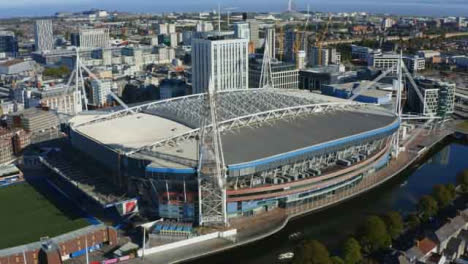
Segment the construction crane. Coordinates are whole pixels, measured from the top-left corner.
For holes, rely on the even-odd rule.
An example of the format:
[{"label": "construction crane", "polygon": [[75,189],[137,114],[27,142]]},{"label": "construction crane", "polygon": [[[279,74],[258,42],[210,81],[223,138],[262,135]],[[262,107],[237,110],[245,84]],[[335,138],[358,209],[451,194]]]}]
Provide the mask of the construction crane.
[{"label": "construction crane", "polygon": [[[279,52],[278,53],[280,62],[281,61],[283,60],[284,52],[284,36],[285,38],[284,31],[284,27],[281,25],[279,25],[278,43]],[[276,27],[278,27],[278,22],[276,22]]]},{"label": "construction crane", "polygon": [[325,26],[325,28],[320,34],[316,34],[316,40],[315,42],[318,49],[318,65],[322,65],[322,52],[323,42],[325,39],[325,37],[328,32],[330,23],[331,23],[331,15],[329,14],[327,22]]}]

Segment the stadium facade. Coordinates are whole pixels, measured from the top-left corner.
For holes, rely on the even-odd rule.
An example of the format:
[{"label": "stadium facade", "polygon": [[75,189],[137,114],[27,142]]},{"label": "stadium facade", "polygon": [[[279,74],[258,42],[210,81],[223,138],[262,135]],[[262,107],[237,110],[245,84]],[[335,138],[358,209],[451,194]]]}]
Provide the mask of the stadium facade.
[{"label": "stadium facade", "polygon": [[[216,97],[218,128],[221,134],[222,154],[225,166],[225,208],[228,218],[253,215],[279,207],[287,208],[297,204],[327,197],[357,184],[366,177],[387,165],[392,153],[392,139],[400,124],[399,118],[393,113],[379,106],[349,101],[298,90],[278,89],[249,89],[218,92]],[[71,120],[71,145],[113,170],[112,181],[128,192],[139,197],[139,206],[161,217],[196,222],[200,219],[198,177],[200,127],[203,121],[202,108],[205,93],[148,103],[108,114],[94,116],[80,115]],[[211,125],[205,127],[208,131]]]}]

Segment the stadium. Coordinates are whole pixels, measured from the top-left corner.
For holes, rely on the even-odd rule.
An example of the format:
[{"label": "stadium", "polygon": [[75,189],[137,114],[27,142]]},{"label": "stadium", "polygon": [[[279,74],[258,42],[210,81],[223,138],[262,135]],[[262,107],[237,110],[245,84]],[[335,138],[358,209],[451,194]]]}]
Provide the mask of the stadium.
[{"label": "stadium", "polygon": [[[217,120],[225,177],[222,187],[222,207],[227,219],[258,214],[278,207],[287,208],[297,204],[333,195],[343,189],[354,186],[368,175],[386,166],[390,158],[393,135],[400,125],[400,120],[394,113],[378,105],[366,104],[315,94],[307,90],[261,89],[235,90],[216,92]],[[208,131],[212,124],[203,125],[204,93],[137,105],[130,108],[102,114],[76,116],[71,120],[70,135],[72,145],[112,171],[109,180],[125,192],[127,196],[138,197],[139,207],[160,217],[198,223],[202,213],[200,200],[203,193],[199,187],[200,132],[202,125]]]}]

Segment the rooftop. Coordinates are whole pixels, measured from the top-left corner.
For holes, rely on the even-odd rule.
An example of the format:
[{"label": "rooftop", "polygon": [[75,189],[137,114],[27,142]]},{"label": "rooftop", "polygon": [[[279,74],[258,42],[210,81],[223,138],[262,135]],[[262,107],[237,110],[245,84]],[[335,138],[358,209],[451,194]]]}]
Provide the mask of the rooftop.
[{"label": "rooftop", "polygon": [[[128,115],[123,117],[105,121],[89,126],[84,126],[77,128],[78,131],[111,148],[123,150],[128,149],[139,148],[165,138],[181,134],[190,130],[188,127],[173,121],[153,115],[142,113],[138,113],[133,115]],[[79,116],[71,121],[79,124],[81,118],[88,119],[90,116]]]}]

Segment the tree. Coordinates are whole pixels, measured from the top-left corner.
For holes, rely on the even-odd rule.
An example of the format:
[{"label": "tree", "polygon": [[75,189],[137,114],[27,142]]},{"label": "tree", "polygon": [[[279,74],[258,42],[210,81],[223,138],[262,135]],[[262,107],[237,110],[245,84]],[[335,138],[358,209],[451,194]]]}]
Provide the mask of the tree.
[{"label": "tree", "polygon": [[352,237],[347,239],[343,245],[342,251],[342,255],[345,263],[348,264],[353,264],[360,263],[362,260],[361,246],[357,240]]},{"label": "tree", "polygon": [[418,216],[414,214],[410,214],[408,217],[407,222],[408,227],[412,229],[418,227],[420,224],[420,220]]},{"label": "tree", "polygon": [[465,171],[460,172],[457,176],[457,184],[461,186],[462,193],[463,192],[468,192],[468,169],[463,170]]},{"label": "tree", "polygon": [[300,248],[298,252],[294,258],[294,263],[299,264],[333,264],[332,259],[331,261],[330,255],[326,247],[317,240],[313,240],[304,243]]},{"label": "tree", "polygon": [[402,232],[404,227],[404,224],[401,216],[399,212],[393,211],[386,213],[383,219],[387,228],[387,230],[391,238],[394,239],[398,238]]},{"label": "tree", "polygon": [[332,258],[331,256],[331,260],[333,264],[345,264],[345,261],[344,260],[337,256],[333,256]]},{"label": "tree", "polygon": [[447,206],[451,201],[451,196],[448,190],[447,189],[444,185],[438,184],[433,187],[433,190],[432,195],[437,202],[439,207],[439,208],[443,208]]},{"label": "tree", "polygon": [[65,66],[61,66],[57,68],[48,68],[44,69],[43,74],[43,75],[51,77],[58,78],[66,76],[69,74],[70,74],[70,70]]},{"label": "tree", "polygon": [[367,253],[372,253],[376,251],[384,248],[390,246],[391,242],[391,239],[387,231],[386,226],[384,222],[380,217],[376,216],[370,216],[365,219],[363,224],[360,229],[359,234],[360,241],[363,251]]},{"label": "tree", "polygon": [[450,198],[451,201],[455,200],[456,196],[456,188],[454,184],[447,184],[446,187],[447,191],[449,192]]},{"label": "tree", "polygon": [[419,200],[418,205],[418,210],[420,214],[423,221],[426,221],[431,217],[438,213],[438,208],[437,201],[432,197],[428,195],[425,195]]}]

